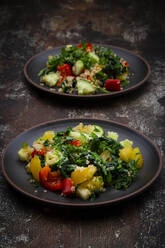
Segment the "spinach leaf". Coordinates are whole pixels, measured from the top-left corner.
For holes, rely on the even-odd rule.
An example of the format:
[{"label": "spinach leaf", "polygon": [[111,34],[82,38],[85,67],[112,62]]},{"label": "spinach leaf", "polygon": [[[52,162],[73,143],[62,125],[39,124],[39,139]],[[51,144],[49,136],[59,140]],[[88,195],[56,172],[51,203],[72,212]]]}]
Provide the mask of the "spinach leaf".
[{"label": "spinach leaf", "polygon": [[137,165],[137,161],[133,160],[127,163],[127,162],[117,159],[113,159],[112,161],[107,163],[106,165],[106,169],[111,172],[112,178],[112,185],[113,185],[115,189],[119,190],[120,189],[127,189],[133,181],[137,174],[139,170],[138,166]]}]

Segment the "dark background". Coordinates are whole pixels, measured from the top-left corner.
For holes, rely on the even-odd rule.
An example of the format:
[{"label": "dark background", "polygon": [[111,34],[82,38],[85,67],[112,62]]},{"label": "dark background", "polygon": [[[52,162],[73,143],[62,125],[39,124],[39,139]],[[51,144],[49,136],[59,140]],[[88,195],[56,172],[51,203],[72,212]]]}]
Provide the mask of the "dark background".
[{"label": "dark background", "polygon": [[[44,121],[55,119],[73,117],[94,117],[121,122],[140,131],[154,140],[163,154],[165,145],[164,138],[165,128],[164,124],[165,116],[164,108],[165,104],[165,8],[162,0],[137,1],[133,0],[119,0],[109,1],[93,0],[71,1],[63,0],[55,1],[51,0],[21,1],[0,1],[0,112],[0,138],[2,151],[11,140],[22,131]],[[0,173],[0,248],[42,247],[59,248],[146,248],[165,248],[165,170],[163,169],[159,178],[148,190],[138,197],[117,206],[92,210],[79,210],[59,209],[41,205],[23,197],[9,186]],[[57,98],[41,92],[28,84],[24,78],[23,71],[24,64],[31,56],[48,48],[77,42],[84,41],[114,45],[129,49],[145,57],[151,66],[151,75],[148,81],[136,91],[128,95],[112,99],[90,103],[76,103]]]}]

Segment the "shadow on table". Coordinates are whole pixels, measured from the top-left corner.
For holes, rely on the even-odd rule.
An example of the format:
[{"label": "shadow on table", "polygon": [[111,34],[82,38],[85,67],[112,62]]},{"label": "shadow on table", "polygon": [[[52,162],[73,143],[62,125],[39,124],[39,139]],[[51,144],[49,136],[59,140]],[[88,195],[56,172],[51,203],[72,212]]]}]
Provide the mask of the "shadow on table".
[{"label": "shadow on table", "polygon": [[[152,188],[155,187],[154,185],[150,186],[151,191],[147,190],[134,198],[117,203],[112,205],[101,207],[60,207],[52,205],[50,205],[46,203],[39,202],[35,200],[28,198],[27,197],[12,189],[10,185],[8,185],[10,192],[11,190],[12,198],[14,198],[16,204],[20,210],[24,209],[25,211],[27,208],[27,212],[32,212],[33,216],[38,215],[43,217],[41,218],[48,218],[52,220],[52,221],[55,219],[60,222],[62,220],[68,222],[70,221],[75,222],[85,220],[91,221],[98,220],[104,218],[111,218],[109,219],[119,218],[124,214],[125,216],[126,212],[130,216],[132,212],[136,212],[138,208],[143,208],[144,204],[144,203],[147,199],[151,197],[150,192],[152,192]],[[154,193],[155,189],[153,189]]]}]

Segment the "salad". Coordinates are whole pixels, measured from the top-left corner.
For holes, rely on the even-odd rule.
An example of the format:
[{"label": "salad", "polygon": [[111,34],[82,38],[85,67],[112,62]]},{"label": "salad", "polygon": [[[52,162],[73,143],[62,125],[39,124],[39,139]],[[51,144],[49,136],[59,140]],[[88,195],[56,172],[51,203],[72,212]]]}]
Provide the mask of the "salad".
[{"label": "salad", "polygon": [[123,89],[123,87],[129,84],[129,74],[128,69],[129,65],[126,61],[118,56],[109,48],[105,48],[101,46],[97,46],[90,43],[83,42],[77,46],[68,45],[61,49],[61,53],[53,56],[49,56],[48,60],[45,67],[39,72],[40,82],[41,85],[46,85],[52,89],[56,89],[60,92],[71,94],[86,95],[92,95],[98,93],[109,93],[113,91],[119,91]]},{"label": "salad", "polygon": [[21,149],[18,152],[19,159],[24,162],[26,162],[26,166],[25,166],[27,173],[31,174],[31,182],[42,186],[47,190],[59,192],[64,196],[77,197],[81,198],[85,200],[91,199],[93,200],[99,193],[104,192],[107,188],[111,187],[118,190],[127,189],[132,184],[143,164],[143,159],[139,147],[133,148],[133,142],[127,139],[119,142],[118,139],[118,134],[110,131],[106,134],[101,126],[95,125],[85,125],[82,123],[78,123],[80,124],[72,128],[67,128],[66,130],[57,132],[51,131],[46,131],[43,136],[36,139],[31,147],[26,143],[23,144]]}]

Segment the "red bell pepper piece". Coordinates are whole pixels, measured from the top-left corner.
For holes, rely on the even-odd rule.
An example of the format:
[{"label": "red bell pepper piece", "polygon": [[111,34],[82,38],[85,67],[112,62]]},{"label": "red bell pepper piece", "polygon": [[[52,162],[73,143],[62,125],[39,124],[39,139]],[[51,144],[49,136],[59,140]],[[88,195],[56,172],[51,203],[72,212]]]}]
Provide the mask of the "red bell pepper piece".
[{"label": "red bell pepper piece", "polygon": [[72,182],[71,178],[66,178],[65,180],[64,178],[63,184],[63,188],[62,192],[64,195],[68,195],[73,194],[74,190],[73,180]]},{"label": "red bell pepper piece", "polygon": [[69,143],[73,146],[80,147],[82,144],[83,143],[79,140],[75,140],[73,141],[72,141]]},{"label": "red bell pepper piece", "polygon": [[55,191],[63,189],[63,180],[58,171],[56,172],[51,172],[50,168],[48,167],[50,166],[46,166],[42,168],[39,173],[39,178],[42,185],[47,189],[53,191]]},{"label": "red bell pepper piece", "polygon": [[116,79],[107,79],[104,86],[105,89],[111,91],[120,91],[120,80]]},{"label": "red bell pepper piece", "polygon": [[81,42],[80,45],[79,43],[77,47],[79,48],[83,47],[82,46]]}]

